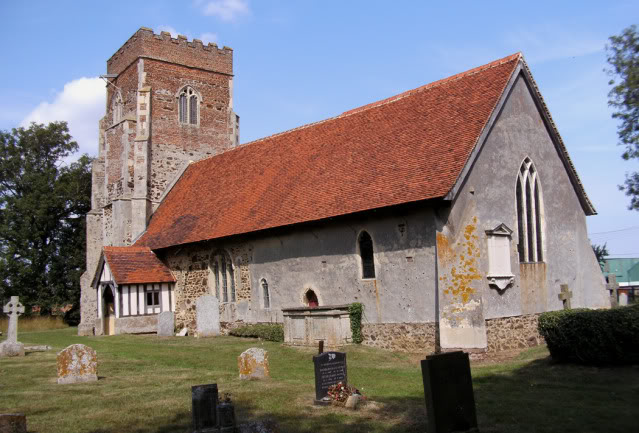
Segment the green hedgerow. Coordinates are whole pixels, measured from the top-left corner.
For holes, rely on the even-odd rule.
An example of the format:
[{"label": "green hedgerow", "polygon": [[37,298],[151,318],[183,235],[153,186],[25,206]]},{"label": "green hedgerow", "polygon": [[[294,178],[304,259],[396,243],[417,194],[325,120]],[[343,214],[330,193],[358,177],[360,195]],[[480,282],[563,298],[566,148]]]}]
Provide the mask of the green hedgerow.
[{"label": "green hedgerow", "polygon": [[284,333],[282,324],[271,323],[267,324],[252,324],[239,327],[229,331],[230,335],[241,337],[260,338],[269,341],[280,342],[284,342]]},{"label": "green hedgerow", "polygon": [[614,308],[607,310],[597,310],[579,309],[548,312],[540,315],[538,323],[539,332],[544,337],[552,357],[557,361],[570,362],[592,365],[630,364],[639,362],[639,305]]},{"label": "green hedgerow", "polygon": [[350,322],[352,334],[352,341],[357,344],[359,344],[363,341],[363,337],[361,331],[361,325],[364,308],[361,303],[352,303],[349,307],[349,312]]}]

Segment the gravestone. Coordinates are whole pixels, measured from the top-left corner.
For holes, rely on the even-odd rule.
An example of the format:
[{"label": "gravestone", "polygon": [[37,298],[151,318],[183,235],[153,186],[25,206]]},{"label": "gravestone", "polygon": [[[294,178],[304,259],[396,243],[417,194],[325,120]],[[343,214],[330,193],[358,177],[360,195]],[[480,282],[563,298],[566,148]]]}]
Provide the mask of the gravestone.
[{"label": "gravestone", "polygon": [[263,379],[270,376],[268,357],[268,353],[266,350],[258,348],[249,348],[238,357],[239,378],[243,380],[250,379]]},{"label": "gravestone", "polygon": [[217,413],[218,391],[217,384],[209,384],[205,385],[192,386],[192,409],[193,433],[219,432],[219,427]]},{"label": "gravestone", "polygon": [[562,284],[560,285],[561,291],[558,296],[558,299],[562,301],[563,303],[563,308],[564,310],[571,309],[571,305],[572,291],[569,290],[569,286],[566,284]]},{"label": "gravestone", "polygon": [[157,329],[157,336],[173,336],[175,327],[174,320],[174,313],[169,311],[160,313],[158,316]]},{"label": "gravestone", "polygon": [[25,310],[23,305],[19,301],[19,297],[15,296],[12,296],[7,304],[3,308],[3,312],[9,316],[9,321],[7,333],[7,338],[4,342],[0,344],[0,357],[25,356],[24,345],[17,341],[18,318]]},{"label": "gravestone", "polygon": [[315,380],[316,402],[322,401],[327,396],[329,387],[340,382],[347,385],[347,374],[346,353],[338,352],[324,352],[313,357],[315,372]]},{"label": "gravestone", "polygon": [[610,297],[611,307],[615,307],[618,306],[618,290],[619,286],[616,280],[616,275],[612,274],[608,274],[608,284],[606,285],[608,290],[610,290]]},{"label": "gravestone", "polygon": [[216,336],[221,334],[220,333],[219,301],[215,296],[209,295],[202,295],[196,301],[196,331],[198,337]]},{"label": "gravestone", "polygon": [[469,359],[468,354],[461,351],[453,352],[427,356],[421,363],[425,397],[427,409],[427,433],[440,433],[477,431],[477,422]]},{"label": "gravestone", "polygon": [[27,433],[27,422],[25,414],[17,413],[12,413],[10,414],[0,414],[0,433]]},{"label": "gravestone", "polygon": [[69,346],[57,354],[57,373],[58,375],[57,384],[69,384],[85,382],[97,381],[97,355],[95,350],[83,344],[75,344]]}]

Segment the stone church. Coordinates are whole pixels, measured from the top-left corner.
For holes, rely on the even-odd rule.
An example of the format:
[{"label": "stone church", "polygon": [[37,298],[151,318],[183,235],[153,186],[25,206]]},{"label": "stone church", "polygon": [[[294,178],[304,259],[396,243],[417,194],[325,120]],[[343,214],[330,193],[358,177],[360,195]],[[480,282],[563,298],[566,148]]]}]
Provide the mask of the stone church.
[{"label": "stone church", "polygon": [[155,332],[158,312],[173,311],[177,327],[195,331],[196,299],[205,294],[217,297],[223,331],[243,323],[290,322],[286,336],[291,342],[309,332],[298,327],[307,322],[321,330],[322,319],[343,316],[345,306],[356,301],[364,305],[363,343],[387,349],[429,351],[435,349],[497,350],[537,344],[537,314],[563,308],[560,285],[568,285],[571,307],[601,308],[609,305],[602,275],[587,236],[586,216],[596,214],[523,56],[519,53],[330,118],[245,144],[239,144],[239,118],[233,111],[233,49],[140,28],[107,62],[107,111],[99,126],[99,154],[93,166],[92,210],[87,216],[87,271],[82,277],[81,335]]}]

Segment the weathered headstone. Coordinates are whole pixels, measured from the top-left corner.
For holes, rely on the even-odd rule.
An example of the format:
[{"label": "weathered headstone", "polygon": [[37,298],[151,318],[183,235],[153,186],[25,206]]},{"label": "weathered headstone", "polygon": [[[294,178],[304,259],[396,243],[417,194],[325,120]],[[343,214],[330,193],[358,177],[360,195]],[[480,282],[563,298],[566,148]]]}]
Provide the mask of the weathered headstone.
[{"label": "weathered headstone", "polygon": [[19,301],[19,297],[15,296],[12,296],[7,304],[3,308],[3,312],[9,316],[9,321],[7,333],[7,339],[2,343],[0,343],[0,357],[25,356],[24,345],[17,340],[18,318],[25,310],[23,305]]},{"label": "weathered headstone", "polygon": [[477,422],[469,359],[468,354],[458,351],[448,353],[432,355],[421,361],[422,372],[427,412],[427,433],[440,433],[477,431]]},{"label": "weathered headstone", "polygon": [[27,422],[25,414],[17,413],[13,413],[11,414],[0,414],[0,433],[27,433]]},{"label": "weathered headstone", "polygon": [[202,295],[196,301],[196,318],[197,336],[201,337],[214,336],[220,335],[219,301],[215,296],[209,295]]},{"label": "weathered headstone", "polygon": [[167,311],[159,314],[157,324],[157,336],[173,336],[175,328],[174,319],[174,312]]},{"label": "weathered headstone", "polygon": [[219,425],[217,414],[218,391],[217,384],[208,384],[204,385],[192,386],[192,409],[193,433],[217,432]]},{"label": "weathered headstone", "polygon": [[83,344],[75,344],[69,346],[57,354],[57,371],[58,375],[57,384],[68,384],[84,382],[97,381],[97,355],[95,350]]},{"label": "weathered headstone", "polygon": [[316,401],[322,401],[328,394],[329,387],[340,382],[347,385],[347,374],[346,353],[338,352],[324,352],[320,354],[313,356],[315,375],[315,381]]},{"label": "weathered headstone", "polygon": [[618,306],[618,290],[619,286],[616,280],[616,275],[614,274],[609,274],[608,276],[608,280],[607,289],[610,290],[610,297],[611,307],[615,307]]},{"label": "weathered headstone", "polygon": [[239,378],[244,380],[247,379],[261,379],[270,377],[268,354],[266,350],[258,348],[249,348],[238,357]]},{"label": "weathered headstone", "polygon": [[566,309],[571,309],[571,305],[572,291],[569,290],[569,286],[566,284],[562,284],[560,285],[561,291],[558,295],[558,299],[562,301],[563,303],[563,309],[568,310]]}]

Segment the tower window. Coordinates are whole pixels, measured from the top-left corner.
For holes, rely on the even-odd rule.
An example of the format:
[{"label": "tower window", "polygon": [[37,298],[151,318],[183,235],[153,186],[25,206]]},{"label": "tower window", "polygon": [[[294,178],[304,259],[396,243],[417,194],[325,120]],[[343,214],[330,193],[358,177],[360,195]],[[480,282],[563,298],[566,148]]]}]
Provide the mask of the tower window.
[{"label": "tower window", "polygon": [[359,249],[362,265],[362,278],[367,279],[375,278],[375,273],[374,256],[372,239],[370,235],[364,230],[360,235],[358,240],[359,244]]},{"label": "tower window", "polygon": [[520,263],[529,262],[541,262],[544,260],[543,253],[543,234],[542,227],[543,205],[538,174],[532,161],[527,157],[522,164],[519,171],[517,180],[516,191],[518,234],[518,250]]},{"label": "tower window", "polygon": [[123,112],[123,103],[121,94],[118,91],[114,96],[112,103],[112,118],[113,124],[117,123],[122,120]]},{"label": "tower window", "polygon": [[178,97],[179,123],[183,124],[199,125],[199,97],[196,91],[191,86],[187,86],[182,89]]}]

